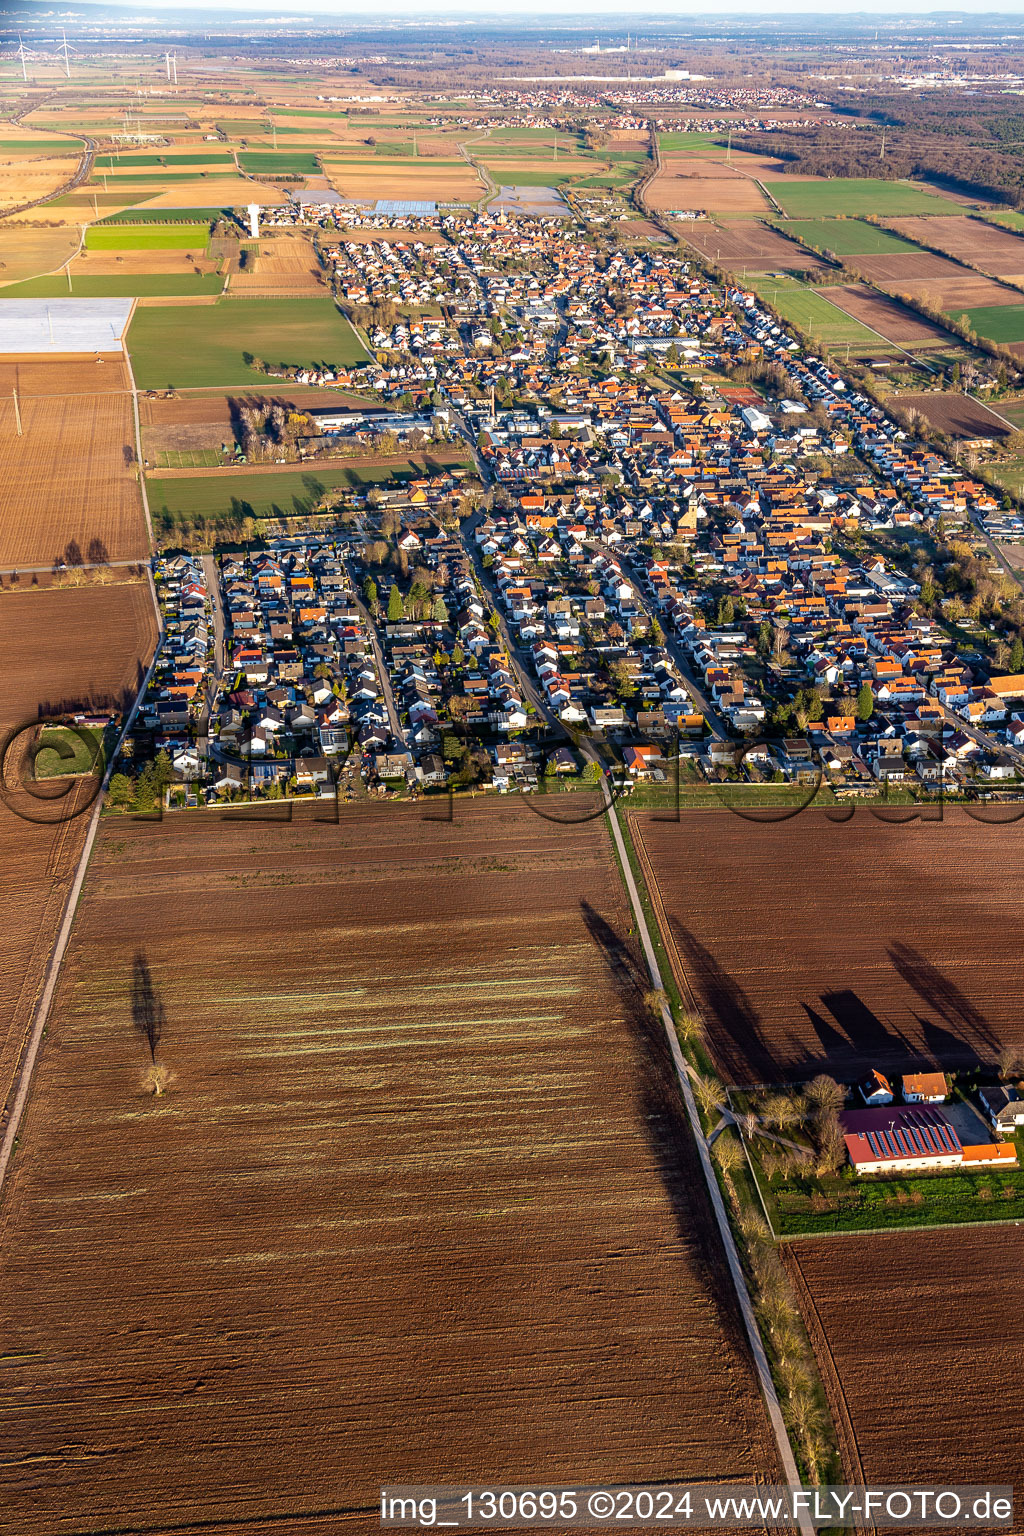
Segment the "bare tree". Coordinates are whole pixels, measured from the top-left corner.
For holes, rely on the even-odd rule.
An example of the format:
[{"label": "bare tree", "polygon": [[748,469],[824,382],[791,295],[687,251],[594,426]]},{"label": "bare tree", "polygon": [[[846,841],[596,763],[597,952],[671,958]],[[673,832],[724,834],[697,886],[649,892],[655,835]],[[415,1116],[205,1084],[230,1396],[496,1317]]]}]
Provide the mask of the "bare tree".
[{"label": "bare tree", "polygon": [[807,1085],[805,1092],[808,1102],[819,1112],[840,1110],[846,1102],[846,1090],[830,1076],[826,1074],[820,1074]]},{"label": "bare tree", "polygon": [[717,1109],[721,1107],[723,1096],[721,1088],[714,1080],[697,1075],[693,1079],[693,1092],[703,1112],[709,1116]]},{"label": "bare tree", "polygon": [[703,1023],[697,1014],[687,1011],[681,1014],[677,1023],[677,1033],[684,1044],[693,1045],[703,1042],[705,1033]]},{"label": "bare tree", "polygon": [[1015,1047],[1005,1046],[1000,1051],[998,1059],[1000,1078],[1005,1081],[1024,1069],[1024,1053]]},{"label": "bare tree", "polygon": [[792,1095],[784,1093],[775,1093],[765,1103],[763,1118],[767,1123],[780,1129],[796,1125],[802,1121],[804,1117],[802,1108]]},{"label": "bare tree", "polygon": [[645,992],[643,1000],[644,1006],[653,1018],[660,1021],[664,1010],[668,1005],[667,996],[663,988],[654,988]]},{"label": "bare tree", "polygon": [[712,1149],[713,1155],[728,1184],[731,1188],[733,1174],[744,1161],[744,1155],[740,1143],[730,1131],[726,1130],[721,1133],[716,1140]]}]

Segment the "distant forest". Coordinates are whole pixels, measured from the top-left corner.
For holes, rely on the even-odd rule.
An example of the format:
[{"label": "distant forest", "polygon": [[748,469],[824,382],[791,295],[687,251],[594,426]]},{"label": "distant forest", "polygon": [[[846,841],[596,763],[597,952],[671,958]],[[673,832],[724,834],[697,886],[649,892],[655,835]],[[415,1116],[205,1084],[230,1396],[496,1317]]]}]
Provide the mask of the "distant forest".
[{"label": "distant forest", "polygon": [[835,104],[836,110],[851,113],[850,129],[797,127],[779,132],[744,135],[743,145],[760,153],[774,154],[790,162],[790,168],[810,175],[927,179],[1024,209],[1024,117],[1016,101],[1006,104],[951,100],[946,94],[937,97],[901,94],[860,97],[852,114],[849,101]]}]

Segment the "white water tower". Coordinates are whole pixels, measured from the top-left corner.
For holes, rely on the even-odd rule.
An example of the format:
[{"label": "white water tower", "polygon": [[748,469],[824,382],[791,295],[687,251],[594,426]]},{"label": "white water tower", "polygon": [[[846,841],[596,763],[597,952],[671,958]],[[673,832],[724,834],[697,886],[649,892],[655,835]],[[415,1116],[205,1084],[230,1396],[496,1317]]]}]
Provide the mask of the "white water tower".
[{"label": "white water tower", "polygon": [[260,205],[253,203],[248,206],[250,232],[253,239],[258,239],[259,235],[259,221]]}]

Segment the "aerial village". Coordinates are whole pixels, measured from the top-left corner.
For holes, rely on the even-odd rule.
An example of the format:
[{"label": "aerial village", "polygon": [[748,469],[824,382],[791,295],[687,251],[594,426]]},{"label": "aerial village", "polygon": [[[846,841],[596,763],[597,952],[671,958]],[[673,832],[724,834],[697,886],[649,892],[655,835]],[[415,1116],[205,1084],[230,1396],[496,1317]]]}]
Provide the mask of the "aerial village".
[{"label": "aerial village", "polygon": [[[958,645],[952,617],[964,604],[929,592],[905,557],[919,531],[977,538],[974,523],[1000,514],[994,491],[919,444],[823,361],[804,353],[748,291],[711,283],[693,263],[653,245],[608,250],[562,218],[523,219],[490,213],[468,221],[405,217],[405,227],[327,248],[336,296],[364,318],[375,361],[325,381],[324,406],[308,408],[320,440],[461,443],[466,462],[347,495],[316,526],[207,558],[167,552],[155,564],[166,633],[136,727],[136,758],[160,758],[168,804],[195,804],[252,794],[418,793],[448,787],[490,792],[592,782],[581,740],[600,744],[601,766],[627,786],[740,779],[777,784],[820,778],[839,799],[899,786],[916,796],[1009,792],[1024,765],[1024,668]],[[341,409],[329,399],[332,384],[358,389],[366,407]],[[434,300],[433,316],[400,318]]]}]

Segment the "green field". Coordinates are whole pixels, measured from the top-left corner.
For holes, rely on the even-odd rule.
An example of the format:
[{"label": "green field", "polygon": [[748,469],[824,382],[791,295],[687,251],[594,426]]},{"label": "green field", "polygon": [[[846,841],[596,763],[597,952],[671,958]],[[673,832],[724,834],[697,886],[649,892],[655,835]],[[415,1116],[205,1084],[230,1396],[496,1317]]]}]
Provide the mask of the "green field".
[{"label": "green field", "polygon": [[717,141],[722,135],[692,131],[666,132],[658,135],[659,146],[662,152],[697,154],[704,153],[711,154],[715,153],[720,154],[723,146]]},{"label": "green field", "polygon": [[852,317],[847,315],[814,289],[795,280],[758,276],[746,279],[752,288],[781,315],[801,330],[827,345],[844,346],[883,352],[887,350],[886,344],[872,331]]},{"label": "green field", "polygon": [[780,222],[784,232],[813,246],[830,250],[837,255],[882,254],[893,252],[920,253],[920,247],[879,227],[855,218],[834,218],[814,220],[789,220]]},{"label": "green field", "polygon": [[[389,164],[388,170],[414,170],[426,175],[433,169],[465,168],[466,162],[462,160],[445,160],[423,157],[414,158],[410,156],[397,163]],[[325,169],[355,165],[364,166],[372,164],[373,156],[369,154],[363,156],[347,155],[331,152],[325,152],[323,159]]]},{"label": "green field", "polygon": [[145,186],[153,189],[146,193],[147,197],[155,196],[160,188],[179,183],[191,183],[214,176],[217,180],[228,177],[234,178],[237,174],[233,166],[225,168],[223,173],[200,170],[193,172],[168,171],[164,172],[124,172],[120,171],[98,172],[95,179],[89,183],[89,191],[101,187],[107,190],[121,187],[130,188]]},{"label": "green field", "polygon": [[1024,341],[1024,295],[1020,304],[988,306],[959,311],[949,308],[950,315],[965,324],[979,336],[998,343],[1011,343]]},{"label": "green field", "polygon": [[5,287],[2,291],[2,298],[129,298],[188,296],[195,297],[221,293],[225,279],[217,274],[196,275],[189,271],[171,274],[120,274],[101,276],[72,274],[72,285],[70,290],[64,273],[30,279]]},{"label": "green field", "polygon": [[[902,1177],[859,1177],[847,1168],[836,1176],[791,1176],[784,1182],[769,1180],[759,1159],[760,1144],[754,1151],[757,1181],[776,1234],[794,1237],[805,1235],[1012,1220],[1019,1222],[1024,1215],[1024,1172],[1021,1168],[995,1169],[977,1173],[948,1173]],[[1018,1155],[1024,1151],[1024,1137],[1018,1136]]]},{"label": "green field", "polygon": [[179,224],[166,228],[156,226],[140,229],[106,226],[94,226],[87,229],[85,245],[90,250],[201,249],[208,245],[210,234],[209,221],[199,224]]},{"label": "green field", "polygon": [[57,726],[44,728],[40,733],[33,761],[33,773],[36,780],[42,780],[103,771],[105,765],[104,748],[104,730],[95,728],[71,728]]},{"label": "green field", "polygon": [[223,454],[216,449],[175,450],[157,450],[153,456],[155,469],[198,469],[215,468],[226,462]]},{"label": "green field", "polygon": [[[510,127],[492,129],[487,138],[494,141],[509,140],[526,142],[553,138],[555,130],[548,128],[531,128],[510,126]],[[572,140],[582,143],[582,137],[577,134],[564,133],[559,129],[558,134],[559,140],[568,142]]]},{"label": "green field", "polygon": [[243,360],[247,351],[274,368],[279,362],[303,367],[321,361],[342,365],[360,362],[367,356],[347,320],[327,296],[284,299],[223,299],[215,306],[139,309],[128,332],[128,346],[138,387],[144,388],[267,385],[266,377]]},{"label": "green field", "polygon": [[1002,400],[993,403],[993,408],[1010,421],[1020,430],[1024,430],[1024,399],[1014,399],[1010,400]]},{"label": "green field", "polygon": [[13,155],[23,152],[34,155],[47,155],[58,154],[65,151],[81,153],[81,140],[73,139],[29,139],[0,139],[0,155]]},{"label": "green field", "polygon": [[580,172],[572,170],[562,172],[556,162],[544,170],[531,171],[502,169],[500,163],[483,163],[487,164],[493,178],[499,185],[529,187],[539,187],[546,186],[559,187],[573,180]]},{"label": "green field", "polygon": [[980,216],[988,222],[992,222],[1016,232],[1024,231],[1024,213],[1009,209],[1002,209],[997,212],[985,211]]},{"label": "green field", "polygon": [[139,155],[134,154],[121,156],[109,154],[96,157],[95,164],[98,169],[108,169],[115,168],[123,170],[132,166],[151,167],[193,164],[206,166],[215,165],[233,168],[232,156],[224,152],[212,153],[197,152]]},{"label": "green field", "polygon": [[[183,209],[161,208],[151,209],[135,207],[105,216],[93,229],[155,224],[164,225],[184,225],[209,224],[211,214],[226,210],[212,210],[208,208],[191,208]],[[112,201],[120,203],[125,200],[115,194],[101,194],[99,196],[101,204],[105,195]]]},{"label": "green field", "polygon": [[804,181],[788,178],[764,183],[769,193],[791,218],[799,219],[870,214],[891,216],[925,214],[950,214],[960,211],[958,206],[943,198],[922,191],[904,182],[865,178],[835,178],[824,181]]},{"label": "green field", "polygon": [[610,188],[619,188],[630,185],[636,179],[638,172],[634,170],[613,169],[612,171],[589,176],[574,185],[580,189],[605,187]]},{"label": "green field", "polygon": [[313,175],[319,173],[320,167],[316,156],[311,153],[295,153],[267,151],[239,151],[238,156],[238,164],[244,171],[254,174],[289,175]]},{"label": "green field", "polygon": [[[147,201],[149,194],[140,192],[136,193],[102,191],[91,185],[88,189],[81,189],[72,193],[68,193],[47,203],[46,207],[71,207],[85,209],[92,215],[99,209],[110,208],[123,209],[126,203]],[[167,217],[173,217],[173,213],[169,213]]]},{"label": "green field", "polygon": [[239,516],[303,516],[313,511],[325,490],[354,489],[391,480],[407,480],[421,474],[420,468],[407,459],[393,463],[365,466],[319,466],[275,473],[226,470],[213,475],[167,479],[147,476],[149,500],[155,519],[166,527],[189,519],[236,521]]},{"label": "green field", "polygon": [[[343,121],[347,114],[330,109],[290,107],[286,109],[278,108],[280,115],[289,117],[308,117],[320,119],[328,119],[336,121]],[[381,125],[381,119],[374,118],[364,120]]]}]

